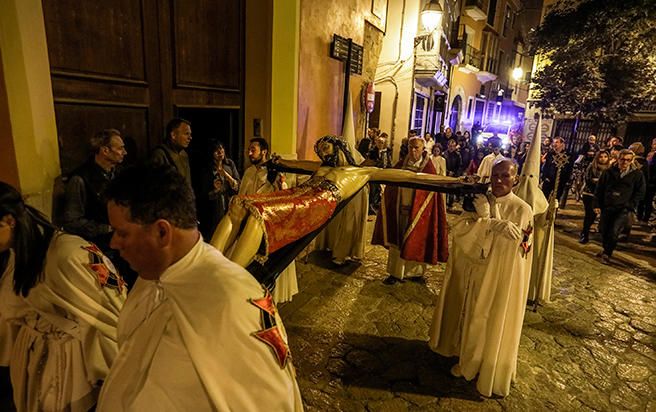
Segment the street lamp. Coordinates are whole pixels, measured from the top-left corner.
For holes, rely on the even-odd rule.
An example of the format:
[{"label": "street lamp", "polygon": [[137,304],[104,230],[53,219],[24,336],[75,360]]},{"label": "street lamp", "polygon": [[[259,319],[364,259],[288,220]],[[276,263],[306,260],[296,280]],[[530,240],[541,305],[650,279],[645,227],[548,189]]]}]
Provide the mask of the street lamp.
[{"label": "street lamp", "polygon": [[440,26],[443,13],[443,9],[440,5],[439,0],[430,0],[424,7],[421,12],[420,16],[422,25],[427,32],[431,33]]},{"label": "street lamp", "polygon": [[523,70],[521,67],[517,67],[512,70],[512,77],[515,81],[519,81],[523,78],[524,74]]},{"label": "street lamp", "polygon": [[414,47],[417,47],[419,43],[423,43],[422,47],[425,51],[429,51],[433,49],[435,43],[434,40],[434,33],[440,31],[443,12],[438,0],[430,0],[423,8],[420,14],[421,22],[426,33],[415,37],[414,42]]}]

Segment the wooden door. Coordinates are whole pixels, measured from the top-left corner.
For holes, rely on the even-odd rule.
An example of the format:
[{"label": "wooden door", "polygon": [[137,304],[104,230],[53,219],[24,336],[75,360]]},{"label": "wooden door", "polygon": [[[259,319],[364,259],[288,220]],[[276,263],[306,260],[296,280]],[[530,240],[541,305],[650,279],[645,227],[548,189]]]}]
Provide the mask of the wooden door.
[{"label": "wooden door", "polygon": [[[57,0],[43,0],[43,6],[63,173],[69,172],[88,156],[88,139],[95,131],[112,127],[122,131],[129,153],[128,161],[145,157],[151,148],[162,140],[165,123],[182,108],[220,108],[241,109],[243,105],[243,82],[244,0],[107,0],[103,1]],[[235,135],[228,138],[239,146],[243,131],[243,123]]]}]

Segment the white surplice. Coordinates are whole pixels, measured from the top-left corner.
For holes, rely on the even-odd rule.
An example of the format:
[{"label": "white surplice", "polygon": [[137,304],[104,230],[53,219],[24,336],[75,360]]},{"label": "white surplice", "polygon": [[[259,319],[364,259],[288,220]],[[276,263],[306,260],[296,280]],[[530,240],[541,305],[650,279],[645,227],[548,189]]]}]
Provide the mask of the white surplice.
[{"label": "white surplice", "polygon": [[504,156],[500,153],[496,155],[492,152],[484,157],[481,162],[477,170],[476,175],[480,177],[480,183],[489,183],[490,179],[492,168],[495,162],[501,159],[504,159]]},{"label": "white surplice", "polygon": [[365,235],[369,204],[369,188],[366,186],[356,194],[353,198],[330,222],[319,234],[316,239],[316,249],[321,250],[331,250],[333,259],[337,261],[342,262],[349,258],[359,260],[364,257]]},{"label": "white surplice", "polygon": [[[257,166],[253,165],[245,170],[240,187],[239,194],[263,194],[270,193],[276,190],[276,187],[268,181],[267,176],[268,170],[266,166]],[[294,295],[298,293],[298,288],[295,261],[292,261],[278,276],[274,290],[272,294],[277,303],[291,301]],[[283,189],[287,188],[285,183],[283,183]]]},{"label": "white surplice", "polygon": [[[463,376],[470,381],[478,374],[477,389],[485,396],[497,395],[504,396],[509,393],[511,382],[515,376],[519,343],[524,315],[532,261],[531,249],[533,220],[531,207],[511,192],[510,194],[494,200],[490,207],[491,218],[481,218],[473,213],[464,214],[452,227],[453,240],[442,290],[439,295],[429,335],[431,349],[445,356],[459,356],[459,363]],[[493,230],[495,219],[510,221],[523,230],[523,239],[513,240]]]},{"label": "white surplice", "polygon": [[[97,411],[275,411],[302,411],[302,402],[290,358],[282,368],[272,348],[253,334],[265,328],[263,311],[249,301],[264,297],[264,289],[245,269],[230,261],[214,248],[200,240],[184,257],[169,267],[157,281],[138,280],[121,314],[118,331],[120,352],[103,386]],[[277,327],[284,341],[286,336],[281,320],[276,316]]]},{"label": "white surplice", "polygon": [[94,254],[84,248],[93,247],[90,243],[77,236],[56,233],[50,243],[46,256],[43,278],[30,291],[27,297],[16,295],[13,290],[13,270],[4,274],[0,285],[0,319],[17,330],[9,363],[14,399],[18,411],[88,411],[96,402],[99,390],[98,382],[104,380],[117,353],[117,326],[119,313],[126,298],[127,287],[114,288],[101,284],[106,268],[115,272],[112,264],[99,253]]},{"label": "white surplice", "polygon": [[447,175],[446,166],[446,162],[445,158],[441,155],[436,155],[438,156],[431,155],[431,161],[432,161],[436,171],[436,174],[441,176],[445,176]]}]

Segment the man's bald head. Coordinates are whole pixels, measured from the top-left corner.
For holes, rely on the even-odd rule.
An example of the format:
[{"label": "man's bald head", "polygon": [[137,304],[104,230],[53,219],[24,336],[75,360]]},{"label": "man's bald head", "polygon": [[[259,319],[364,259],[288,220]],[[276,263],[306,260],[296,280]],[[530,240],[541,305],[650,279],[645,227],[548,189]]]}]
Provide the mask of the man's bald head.
[{"label": "man's bald head", "polygon": [[503,158],[494,163],[491,173],[491,186],[492,194],[496,197],[501,197],[510,193],[513,187],[517,182],[517,164],[511,159]]},{"label": "man's bald head", "polygon": [[510,167],[512,175],[517,175],[518,170],[518,166],[516,162],[509,158],[504,158],[506,157],[503,158],[498,160],[494,162],[492,169],[493,171],[495,167]]}]

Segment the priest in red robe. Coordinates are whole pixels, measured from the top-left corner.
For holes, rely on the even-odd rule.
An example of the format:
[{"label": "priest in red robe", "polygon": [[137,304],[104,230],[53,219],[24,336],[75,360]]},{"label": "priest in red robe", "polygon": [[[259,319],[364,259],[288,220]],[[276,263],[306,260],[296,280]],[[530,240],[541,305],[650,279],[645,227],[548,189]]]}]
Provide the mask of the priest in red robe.
[{"label": "priest in red robe", "polygon": [[[385,190],[375,225],[372,244],[385,246],[389,251],[387,270],[389,276],[383,283],[392,284],[408,278],[418,278],[422,277],[427,265],[446,261],[448,256],[448,239],[445,208],[441,193],[392,186],[388,186]],[[410,153],[393,167],[430,174],[437,174],[435,168],[428,155],[424,151],[424,140],[419,138],[412,138],[408,143]]]}]

